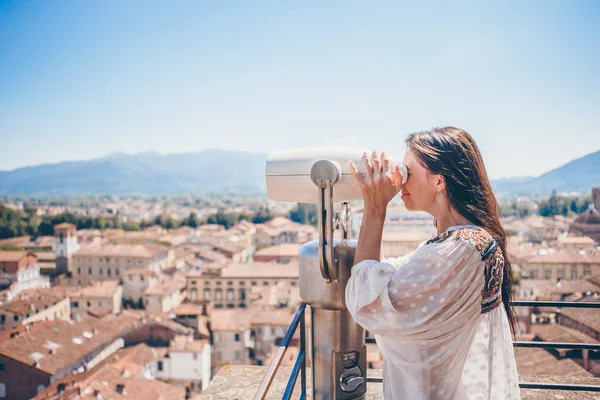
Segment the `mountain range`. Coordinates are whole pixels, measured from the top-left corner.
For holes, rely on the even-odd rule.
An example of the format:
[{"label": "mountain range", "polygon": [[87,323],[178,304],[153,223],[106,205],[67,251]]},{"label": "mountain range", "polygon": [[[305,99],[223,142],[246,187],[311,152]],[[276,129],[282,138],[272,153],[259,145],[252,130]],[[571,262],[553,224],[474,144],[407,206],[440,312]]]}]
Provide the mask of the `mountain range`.
[{"label": "mountain range", "polygon": [[[26,195],[39,194],[64,195],[100,194],[126,195],[131,194],[195,194],[218,193],[256,193],[265,192],[264,169],[267,155],[214,149],[209,149],[200,152],[163,155],[155,152],[146,152],[133,155],[118,153],[87,161],[70,161],[19,168],[11,171],[0,171],[0,194],[5,195],[21,194]],[[590,193],[592,187],[600,186],[600,150],[535,177],[523,177],[497,180],[492,182],[497,193],[505,195],[547,195],[553,191]]]}]

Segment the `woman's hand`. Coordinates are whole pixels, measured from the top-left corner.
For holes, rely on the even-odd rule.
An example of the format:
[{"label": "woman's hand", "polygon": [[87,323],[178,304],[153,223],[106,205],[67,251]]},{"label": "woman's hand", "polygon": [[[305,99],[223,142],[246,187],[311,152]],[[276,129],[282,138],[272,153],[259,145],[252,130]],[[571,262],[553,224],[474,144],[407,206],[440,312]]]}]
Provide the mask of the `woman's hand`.
[{"label": "woman's hand", "polygon": [[400,191],[402,186],[402,174],[397,164],[394,169],[390,165],[389,160],[385,152],[381,152],[381,156],[374,150],[370,158],[367,153],[364,154],[363,159],[366,174],[364,178],[358,171],[355,164],[351,161],[349,163],[354,176],[361,190],[365,208],[365,214],[370,213],[380,216],[385,216],[387,205]]}]

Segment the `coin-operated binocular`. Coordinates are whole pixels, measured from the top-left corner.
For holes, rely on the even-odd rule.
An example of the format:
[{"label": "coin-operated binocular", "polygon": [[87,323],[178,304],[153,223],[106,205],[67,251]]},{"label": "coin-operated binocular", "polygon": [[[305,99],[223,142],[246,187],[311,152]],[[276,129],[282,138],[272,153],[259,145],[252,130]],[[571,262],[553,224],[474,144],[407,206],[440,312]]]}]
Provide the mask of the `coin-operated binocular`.
[{"label": "coin-operated binocular", "polygon": [[[364,173],[363,160],[364,149],[334,147],[336,148],[307,148],[269,153],[266,166],[266,179],[268,195],[272,200],[317,204],[319,239],[302,245],[299,254],[299,273],[300,297],[310,306],[312,321],[311,336],[312,358],[313,400],[325,400],[364,399],[366,392],[366,361],[365,330],[353,320],[345,305],[345,289],[354,261],[356,241],[349,238],[351,234],[351,216],[348,202],[362,199],[361,192],[348,164],[350,160]],[[341,239],[334,240],[334,233],[336,229],[341,231]],[[335,211],[333,206],[341,202],[341,210]]]}]

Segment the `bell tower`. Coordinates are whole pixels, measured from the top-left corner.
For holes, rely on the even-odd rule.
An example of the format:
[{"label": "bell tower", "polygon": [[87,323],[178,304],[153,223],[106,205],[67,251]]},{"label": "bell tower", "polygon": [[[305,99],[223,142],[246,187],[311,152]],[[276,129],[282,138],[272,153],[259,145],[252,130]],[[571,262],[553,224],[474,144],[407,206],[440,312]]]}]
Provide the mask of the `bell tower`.
[{"label": "bell tower", "polygon": [[55,241],[54,250],[56,258],[56,270],[57,274],[64,273],[70,271],[72,256],[80,247],[77,240],[76,227],[74,224],[66,223],[62,223],[54,226]]}]

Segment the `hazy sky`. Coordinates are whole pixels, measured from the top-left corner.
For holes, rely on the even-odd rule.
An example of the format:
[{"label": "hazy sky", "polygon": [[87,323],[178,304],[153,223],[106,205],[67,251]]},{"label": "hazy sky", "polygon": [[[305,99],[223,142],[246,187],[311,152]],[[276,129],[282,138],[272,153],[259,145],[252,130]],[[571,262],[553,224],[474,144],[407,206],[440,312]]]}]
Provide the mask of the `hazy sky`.
[{"label": "hazy sky", "polygon": [[600,148],[600,1],[485,1],[459,2],[339,1],[75,1],[0,0],[0,170],[49,162],[93,158],[117,151],[132,153],[153,150],[163,153],[195,151],[212,147],[260,152],[300,146],[341,144],[382,149],[402,154],[407,133],[440,125],[456,125],[469,131],[479,143],[491,178],[539,174]]}]

